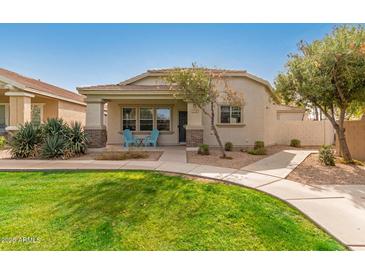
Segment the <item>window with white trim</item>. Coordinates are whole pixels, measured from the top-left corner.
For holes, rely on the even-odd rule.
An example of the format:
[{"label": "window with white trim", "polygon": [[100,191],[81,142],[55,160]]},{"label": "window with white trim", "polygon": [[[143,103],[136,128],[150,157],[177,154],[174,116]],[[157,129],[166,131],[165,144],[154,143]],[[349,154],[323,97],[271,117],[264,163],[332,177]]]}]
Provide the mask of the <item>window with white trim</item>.
[{"label": "window with white trim", "polygon": [[171,109],[169,108],[156,108],[156,125],[158,130],[161,131],[170,131],[171,125]]},{"label": "window with white trim", "polygon": [[234,124],[241,123],[242,115],[242,111],[241,107],[233,106],[229,106],[225,105],[227,106],[220,106],[220,123],[225,124]]},{"label": "window with white trim", "polygon": [[123,107],[122,110],[122,128],[123,130],[128,129],[132,130],[130,131],[135,131],[136,129],[136,108],[130,107]]},{"label": "window with white trim", "polygon": [[139,130],[142,131],[152,131],[153,127],[153,108],[142,107],[140,108],[139,109]]}]

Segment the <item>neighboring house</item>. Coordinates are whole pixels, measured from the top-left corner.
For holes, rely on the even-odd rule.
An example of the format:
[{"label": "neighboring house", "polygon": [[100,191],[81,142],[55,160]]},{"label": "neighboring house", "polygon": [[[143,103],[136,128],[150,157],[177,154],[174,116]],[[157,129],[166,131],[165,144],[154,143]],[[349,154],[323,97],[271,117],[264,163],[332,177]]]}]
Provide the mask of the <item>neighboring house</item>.
[{"label": "neighboring house", "polygon": [[[210,129],[210,119],[192,104],[175,97],[169,87],[163,79],[172,69],[160,69],[158,70],[148,70],[147,72],[117,84],[82,87],[76,89],[87,98],[86,130],[91,138],[91,146],[98,147],[115,144],[122,144],[122,131],[128,128],[136,135],[148,135],[153,128],[160,130],[159,145],[170,145],[185,144],[190,147],[194,147],[202,143],[206,143],[213,146],[217,145],[216,140]],[[252,146],[256,140],[263,140],[267,145],[276,144],[288,144],[291,138],[301,139],[303,145],[319,145],[333,142],[333,130],[327,121],[316,122],[307,120],[303,109],[280,105],[272,90],[270,83],[245,71],[237,70],[216,70],[223,73],[230,87],[234,90],[243,94],[245,101],[244,105],[237,107],[230,106],[222,100],[217,107],[216,124],[223,142],[231,142],[237,146]],[[108,131],[103,121],[104,103],[108,105]]]},{"label": "neighboring house", "polygon": [[3,134],[8,131],[17,130],[18,125],[30,121],[41,123],[47,120],[47,118],[61,118],[68,123],[75,121],[85,124],[85,116],[86,104],[84,101],[84,97],[76,93],[42,82],[42,81],[26,77],[10,71],[0,68],[0,131]]}]

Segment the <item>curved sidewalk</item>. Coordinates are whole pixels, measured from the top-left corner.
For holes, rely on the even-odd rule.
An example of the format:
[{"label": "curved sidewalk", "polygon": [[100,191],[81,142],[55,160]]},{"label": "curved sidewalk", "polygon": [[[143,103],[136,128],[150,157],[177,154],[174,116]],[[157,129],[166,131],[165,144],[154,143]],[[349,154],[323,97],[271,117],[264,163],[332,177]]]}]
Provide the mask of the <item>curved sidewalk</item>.
[{"label": "curved sidewalk", "polygon": [[339,186],[329,185],[320,187],[302,184],[285,179],[287,175],[305,159],[313,151],[291,150],[285,150],[240,169],[235,169],[170,161],[114,161],[80,160],[0,160],[0,170],[4,171],[55,170],[152,170],[185,174],[219,180],[256,189],[279,198],[297,208],[319,225],[351,249],[356,250],[365,250],[365,185],[356,185]]}]

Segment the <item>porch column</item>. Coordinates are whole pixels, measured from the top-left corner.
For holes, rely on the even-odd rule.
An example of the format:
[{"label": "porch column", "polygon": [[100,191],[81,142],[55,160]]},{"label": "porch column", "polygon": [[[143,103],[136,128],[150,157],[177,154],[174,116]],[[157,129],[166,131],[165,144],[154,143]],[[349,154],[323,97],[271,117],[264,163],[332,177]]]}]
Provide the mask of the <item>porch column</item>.
[{"label": "porch column", "polygon": [[187,105],[188,119],[188,123],[186,127],[186,145],[189,147],[196,147],[203,143],[204,128],[203,125],[203,115],[202,111],[191,103],[188,103]]},{"label": "porch column", "polygon": [[14,131],[18,130],[18,126],[27,122],[31,122],[31,100],[34,96],[33,94],[21,91],[17,91],[11,87],[7,93],[6,91],[4,95],[9,96],[9,124],[6,128],[7,131]]},{"label": "porch column", "polygon": [[106,127],[104,123],[104,108],[105,100],[98,98],[87,98],[86,101],[87,104],[86,109],[86,119],[85,132],[87,133],[89,141],[89,147],[98,148],[105,147],[107,138],[106,131]]}]

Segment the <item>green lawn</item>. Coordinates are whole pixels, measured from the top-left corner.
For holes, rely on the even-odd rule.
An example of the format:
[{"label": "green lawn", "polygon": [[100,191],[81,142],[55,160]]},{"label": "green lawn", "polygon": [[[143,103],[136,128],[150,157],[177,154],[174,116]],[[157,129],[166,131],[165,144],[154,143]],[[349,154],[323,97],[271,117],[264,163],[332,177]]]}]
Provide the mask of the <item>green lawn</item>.
[{"label": "green lawn", "polygon": [[[218,183],[197,181],[153,172],[125,171],[121,172],[0,172],[0,250],[344,250],[344,247],[318,228],[300,213],[279,200],[251,189]],[[19,237],[36,237],[32,241]]]}]

